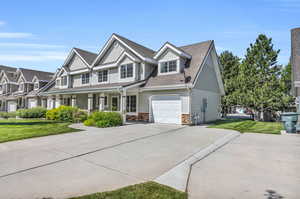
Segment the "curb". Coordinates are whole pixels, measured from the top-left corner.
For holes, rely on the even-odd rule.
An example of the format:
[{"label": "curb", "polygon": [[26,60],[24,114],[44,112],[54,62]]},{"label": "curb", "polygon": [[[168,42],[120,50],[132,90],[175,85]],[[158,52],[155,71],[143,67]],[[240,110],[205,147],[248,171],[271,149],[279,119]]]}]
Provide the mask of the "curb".
[{"label": "curb", "polygon": [[219,139],[207,147],[203,149],[201,148],[198,152],[194,153],[191,157],[185,160],[181,163],[176,166],[155,179],[154,181],[161,184],[166,185],[181,191],[185,192],[187,189],[187,187],[189,179],[192,166],[199,161],[206,157],[213,152],[217,150],[223,146],[239,136],[240,136],[240,132],[233,132]]}]

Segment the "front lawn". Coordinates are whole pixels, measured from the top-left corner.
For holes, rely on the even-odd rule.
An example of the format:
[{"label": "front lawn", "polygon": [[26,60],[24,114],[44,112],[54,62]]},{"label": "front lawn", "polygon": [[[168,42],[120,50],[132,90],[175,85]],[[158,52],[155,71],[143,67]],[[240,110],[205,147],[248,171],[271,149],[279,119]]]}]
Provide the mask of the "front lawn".
[{"label": "front lawn", "polygon": [[89,195],[72,198],[70,199],[187,199],[187,194],[183,192],[179,191],[176,190],[167,186],[161,185],[157,183],[153,182],[148,182],[144,183],[130,186],[113,191],[100,193],[97,193]]},{"label": "front lawn", "polygon": [[65,123],[43,120],[33,119],[29,120],[17,119],[1,119],[0,122],[0,143],[4,142],[17,140],[36,137],[66,133],[80,131],[80,130],[68,127],[69,123],[63,122]]},{"label": "front lawn", "polygon": [[274,134],[280,134],[280,131],[284,129],[282,123],[278,122],[265,122],[249,120],[241,119],[228,119],[224,120],[221,120],[217,121],[208,127],[210,128],[214,128],[229,129],[238,131],[242,133],[247,132],[259,133]]}]

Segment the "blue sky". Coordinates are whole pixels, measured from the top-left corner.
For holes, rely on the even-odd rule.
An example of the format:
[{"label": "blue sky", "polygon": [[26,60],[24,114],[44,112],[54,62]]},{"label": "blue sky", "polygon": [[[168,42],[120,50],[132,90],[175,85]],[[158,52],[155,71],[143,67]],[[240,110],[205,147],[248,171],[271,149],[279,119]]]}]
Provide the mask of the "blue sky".
[{"label": "blue sky", "polygon": [[245,1],[237,0],[217,1],[213,0],[183,1],[168,0],[162,1],[123,1],[119,0],[109,1],[67,1],[57,0],[45,1],[20,1],[10,0],[1,2],[0,11],[0,64],[50,71],[54,71],[63,64],[65,58],[72,47],[78,47],[98,53],[111,34],[115,32],[157,51],[166,40],[178,46],[208,40],[215,40],[218,52],[229,50],[242,58],[249,44],[254,41],[259,33],[264,33],[273,38],[275,48],[280,49],[279,63],[284,64],[288,62],[290,54],[290,28],[300,27],[300,0],[259,0]]}]

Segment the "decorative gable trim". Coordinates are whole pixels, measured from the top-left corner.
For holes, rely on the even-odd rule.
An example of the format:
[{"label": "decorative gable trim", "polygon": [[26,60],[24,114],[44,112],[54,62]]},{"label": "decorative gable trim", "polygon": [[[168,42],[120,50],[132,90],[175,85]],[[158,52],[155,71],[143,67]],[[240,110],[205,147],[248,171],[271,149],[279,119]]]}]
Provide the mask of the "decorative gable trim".
[{"label": "decorative gable trim", "polygon": [[139,53],[133,49],[120,39],[117,35],[113,34],[112,35],[108,41],[106,43],[92,64],[92,67],[94,67],[99,60],[105,55],[105,53],[113,43],[116,39],[119,42],[128,49],[132,52],[137,55],[137,57],[146,62],[154,64],[157,64],[157,61],[143,56]]},{"label": "decorative gable trim", "polygon": [[158,59],[167,49],[170,49],[181,57],[188,58],[186,59],[191,59],[192,57],[192,56],[176,47],[168,42],[166,42],[155,55],[154,58],[154,59]]},{"label": "decorative gable trim", "polygon": [[72,59],[74,55],[77,55],[84,63],[88,68],[91,68],[91,64],[90,66],[86,61],[80,54],[80,53],[77,52],[75,48],[72,48],[72,49],[64,63],[62,67],[62,68],[68,65]]}]

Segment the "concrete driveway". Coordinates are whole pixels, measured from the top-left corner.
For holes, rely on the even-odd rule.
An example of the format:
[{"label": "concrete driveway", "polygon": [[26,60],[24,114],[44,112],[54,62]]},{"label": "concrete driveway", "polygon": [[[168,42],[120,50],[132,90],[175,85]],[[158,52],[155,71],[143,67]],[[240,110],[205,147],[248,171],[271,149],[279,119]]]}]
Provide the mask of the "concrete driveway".
[{"label": "concrete driveway", "polygon": [[192,168],[188,189],[190,199],[208,198],[239,199],[239,198],[248,199],[259,199],[263,198],[268,199],[279,199],[283,198],[292,199],[300,199],[300,135],[271,135],[246,133],[237,138],[222,148],[196,164]]},{"label": "concrete driveway", "polygon": [[114,128],[100,129],[90,127],[81,132],[44,137],[0,144],[0,198],[11,199],[29,199],[47,197],[62,198],[115,189],[127,185],[155,179],[184,160],[196,151],[207,146],[226,135],[231,131],[223,130],[208,129],[203,127],[188,127],[173,125],[141,124],[135,124]]}]

